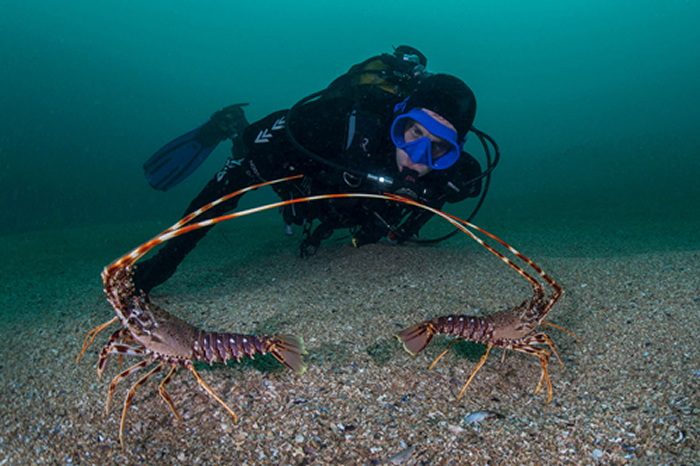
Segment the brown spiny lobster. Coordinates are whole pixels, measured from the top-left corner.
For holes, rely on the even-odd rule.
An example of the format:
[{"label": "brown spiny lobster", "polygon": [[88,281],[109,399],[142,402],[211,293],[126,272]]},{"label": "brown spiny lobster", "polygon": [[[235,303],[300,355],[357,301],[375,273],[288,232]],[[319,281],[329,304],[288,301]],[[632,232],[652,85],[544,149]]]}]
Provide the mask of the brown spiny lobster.
[{"label": "brown spiny lobster", "polygon": [[181,420],[172,400],[166,391],[166,387],[179,368],[184,367],[192,373],[201,387],[228,411],[236,424],[237,418],[233,410],[207,385],[194,368],[194,362],[224,363],[229,360],[269,353],[286,366],[300,374],[307,368],[301,357],[306,353],[302,338],[292,335],[278,335],[274,336],[208,332],[197,328],[169,313],[151,301],[148,295],[135,287],[132,276],[134,264],[154,247],[174,237],[211,224],[217,221],[205,221],[188,225],[194,218],[215,205],[244,192],[281,180],[250,187],[224,197],[193,212],[156,237],[105,267],[102,273],[102,279],[107,297],[117,316],[89,332],[84,341],[78,362],[99,333],[118,320],[124,327],[113,333],[99,355],[97,370],[100,381],[110,355],[118,355],[120,364],[123,356],[138,356],[145,359],[115,376],[110,385],[106,405],[107,413],[111,398],[118,383],[139,370],[152,366],[148,372],[131,386],[124,401],[119,432],[120,443],[124,446],[123,435],[127,411],[137,388],[145,384],[150,377],[158,373],[165,367],[170,367],[170,371],[158,387],[159,394],[168,405],[177,419]]},{"label": "brown spiny lobster", "polygon": [[[548,389],[547,405],[550,402],[553,394],[548,372],[548,365],[551,354],[544,346],[549,347],[563,366],[562,361],[551,338],[537,327],[544,325],[550,325],[581,339],[567,330],[544,320],[565,291],[536,264],[499,238],[475,225],[450,215],[413,202],[406,202],[431,211],[449,221],[507,264],[530,282],[533,288],[533,297],[512,308],[503,310],[487,316],[447,315],[419,323],[399,332],[397,336],[409,353],[414,356],[424,349],[436,334],[452,335],[458,337],[430,364],[429,371],[447,353],[452,345],[459,341],[469,341],[486,344],[486,351],[459,393],[458,400],[462,397],[473,378],[485,362],[492,348],[496,347],[537,356],[540,360],[542,372],[539,382],[533,394],[537,394],[545,381]],[[553,290],[549,296],[545,295],[544,286],[527,272],[474,234],[468,227],[472,228],[495,240],[506,248],[514,255],[529,265]]]}]

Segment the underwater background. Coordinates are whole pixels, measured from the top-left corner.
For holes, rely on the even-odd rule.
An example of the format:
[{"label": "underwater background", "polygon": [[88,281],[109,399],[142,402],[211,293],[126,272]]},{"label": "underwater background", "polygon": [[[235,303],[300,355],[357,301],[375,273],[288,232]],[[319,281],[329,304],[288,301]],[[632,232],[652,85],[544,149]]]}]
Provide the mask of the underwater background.
[{"label": "underwater background", "polygon": [[[697,221],[700,201],[700,85],[700,3],[696,1],[506,1],[372,2],[272,1],[258,7],[254,2],[220,1],[47,1],[27,0],[0,4],[0,234],[147,220],[173,221],[227,158],[230,144],[222,144],[194,175],[166,194],[148,187],[140,165],[163,144],[207,120],[214,111],[236,102],[249,102],[246,112],[252,122],[322,88],[353,64],[402,44],[414,45],[428,57],[428,70],[458,75],[472,87],[479,101],[475,126],[495,137],[503,153],[482,212],[475,218],[550,223],[566,218],[607,223],[623,217],[662,221]],[[275,199],[267,190],[250,202]],[[463,205],[466,215],[473,206]]]},{"label": "underwater background", "polygon": [[[700,2],[695,0],[441,1],[252,1],[10,0],[0,6],[0,464],[181,464],[302,465],[621,464],[687,465],[700,463],[700,356],[697,350],[700,316]],[[347,238],[325,242],[314,257],[298,258],[300,235],[285,237],[280,216],[273,210],[220,225],[207,235],[173,277],[151,294],[154,303],[201,329],[256,334],[290,333],[305,338],[309,368],[302,376],[248,361],[201,368],[202,377],[238,415],[238,424],[183,369],[167,388],[183,419],[179,421],[157,397],[157,376],[138,390],[125,418],[124,447],[120,444],[121,401],[136,377],[118,384],[109,411],[104,406],[118,364],[112,363],[99,381],[94,369],[111,330],[99,335],[79,363],[75,363],[88,331],[115,316],[103,293],[100,272],[105,265],[170,226],[228,157],[230,142],[223,143],[190,178],[166,193],[150,188],[141,164],[166,143],[206,121],[216,110],[241,101],[251,122],[323,88],[358,62],[405,44],[426,54],[430,71],[459,75],[475,92],[478,104],[475,126],[495,138],[502,152],[485,202],[474,222],[520,250],[564,287],[565,293],[546,320],[576,335],[545,327],[562,359],[549,361],[553,400],[546,402],[547,388],[533,393],[542,370],[536,357],[494,351],[460,400],[457,396],[483,354],[484,345],[457,344],[432,371],[429,364],[455,341],[441,334],[417,357],[407,355],[394,333],[424,320],[453,313],[482,316],[517,306],[534,291],[525,278],[463,234],[433,246],[374,244],[354,249]],[[245,196],[240,207],[277,200],[269,188]],[[435,218],[420,233],[430,239],[453,229]],[[477,202],[470,200],[446,209],[466,218]],[[473,135],[467,146],[483,164],[483,156]]]}]

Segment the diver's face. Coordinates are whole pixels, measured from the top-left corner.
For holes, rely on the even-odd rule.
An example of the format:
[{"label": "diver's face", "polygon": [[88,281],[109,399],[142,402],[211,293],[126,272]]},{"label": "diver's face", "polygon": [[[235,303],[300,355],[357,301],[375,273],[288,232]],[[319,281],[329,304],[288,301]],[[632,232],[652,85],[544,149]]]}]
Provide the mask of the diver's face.
[{"label": "diver's face", "polygon": [[[404,168],[408,168],[417,172],[419,176],[423,176],[431,171],[433,169],[426,165],[413,162],[405,150],[396,148],[396,161],[399,172],[402,172]],[[419,123],[414,121],[409,124],[407,124],[404,133],[404,138],[406,142],[412,142],[423,136],[426,134],[431,134]]]},{"label": "diver's face", "polygon": [[[412,119],[405,124],[404,135],[404,142],[410,143],[424,137],[430,139],[430,149],[434,161],[447,153],[451,147],[447,141],[435,135],[429,131],[420,123]],[[405,150],[396,148],[396,161],[399,172],[402,172],[404,168],[408,168],[417,172],[419,176],[423,176],[432,171],[431,167],[427,165],[413,162]],[[433,111],[426,109],[421,110],[430,115],[433,119],[454,130],[454,126],[441,116]]]}]

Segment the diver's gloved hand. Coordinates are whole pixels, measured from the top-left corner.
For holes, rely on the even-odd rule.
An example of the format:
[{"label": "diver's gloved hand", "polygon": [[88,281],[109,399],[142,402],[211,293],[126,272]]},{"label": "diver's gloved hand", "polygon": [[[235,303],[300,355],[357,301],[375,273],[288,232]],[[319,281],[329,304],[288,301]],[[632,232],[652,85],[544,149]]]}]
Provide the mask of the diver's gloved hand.
[{"label": "diver's gloved hand", "polygon": [[227,138],[235,138],[238,134],[242,134],[243,130],[248,126],[242,107],[248,105],[246,102],[241,104],[235,104],[227,107],[214,113],[208,122],[201,126],[195,137],[202,147],[209,147],[214,146]]},{"label": "diver's gloved hand", "polygon": [[246,118],[242,107],[247,106],[249,103],[241,103],[229,106],[214,113],[210,119],[210,122],[218,128],[224,136],[224,138],[234,138],[236,135],[241,133],[249,124]]},{"label": "diver's gloved hand", "polygon": [[392,187],[392,192],[395,194],[411,198],[418,201],[424,190],[423,184],[419,180],[419,175],[416,171],[406,168],[404,168],[394,180]]},{"label": "diver's gloved hand", "polygon": [[423,179],[419,179],[417,171],[404,168],[399,177],[396,177],[392,185],[392,192],[395,194],[408,197],[421,203],[430,205],[437,200],[440,191],[436,187],[434,182],[430,182]]}]

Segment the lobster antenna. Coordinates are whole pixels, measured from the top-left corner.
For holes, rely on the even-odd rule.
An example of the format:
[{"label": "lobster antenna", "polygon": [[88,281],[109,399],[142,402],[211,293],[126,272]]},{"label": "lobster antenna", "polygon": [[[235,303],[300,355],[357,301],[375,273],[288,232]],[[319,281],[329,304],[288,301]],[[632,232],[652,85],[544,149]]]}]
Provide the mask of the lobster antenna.
[{"label": "lobster antenna", "polygon": [[513,254],[525,262],[555,289],[555,294],[560,296],[563,292],[562,288],[537,265],[510,245],[494,235],[473,224],[455,216],[425,205],[408,198],[392,194],[343,193],[339,194],[324,194],[277,202],[236,212],[195,223],[190,223],[198,216],[216,206],[232,198],[262,187],[301,178],[304,175],[296,175],[291,177],[283,178],[257,184],[226,195],[192,212],[158,235],[106,267],[104,273],[110,274],[115,269],[133,265],[137,261],[155,247],[175,237],[228,220],[279,207],[300,203],[327,199],[350,198],[358,198],[392,200],[426,210],[441,217],[465,233],[529,281],[536,290],[541,290],[541,284],[522,268],[472,232],[469,228],[473,228],[493,239],[505,247]]},{"label": "lobster antenna", "polygon": [[[279,183],[303,177],[302,174],[261,183],[251,186],[242,189],[226,195],[198,209],[187,215],[170,227],[152,239],[136,248],[126,255],[118,259],[106,267],[104,273],[110,274],[116,269],[131,266],[152,249],[162,243],[178,235],[168,236],[173,232],[182,230],[184,226],[203,213],[216,206],[232,198],[262,187]],[[183,233],[207,226],[202,224],[202,226],[185,231]]]}]

